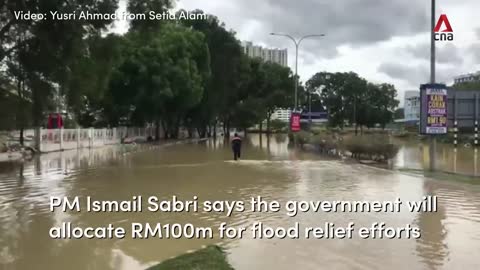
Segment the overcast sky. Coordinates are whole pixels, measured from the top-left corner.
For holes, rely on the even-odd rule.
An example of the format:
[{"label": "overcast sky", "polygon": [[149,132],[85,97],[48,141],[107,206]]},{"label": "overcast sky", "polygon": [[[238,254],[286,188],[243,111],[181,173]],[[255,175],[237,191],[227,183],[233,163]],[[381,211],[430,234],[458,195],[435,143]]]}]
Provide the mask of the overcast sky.
[{"label": "overcast sky", "polygon": [[[189,10],[200,9],[217,16],[230,28],[236,30],[238,39],[251,41],[259,45],[289,49],[289,64],[293,70],[295,57],[293,42],[282,37],[270,36],[269,32],[285,32],[297,37],[308,34],[326,34],[326,37],[307,40],[301,46],[299,56],[299,73],[303,82],[319,71],[353,71],[373,82],[386,82],[394,84],[399,91],[398,99],[402,100],[404,91],[418,89],[419,85],[429,80],[429,58],[430,0],[179,0],[175,7]],[[437,0],[437,19],[440,14],[447,14],[454,32],[454,41],[446,42],[437,42],[437,81],[452,84],[454,76],[480,70],[480,22],[477,18],[480,0]]]}]

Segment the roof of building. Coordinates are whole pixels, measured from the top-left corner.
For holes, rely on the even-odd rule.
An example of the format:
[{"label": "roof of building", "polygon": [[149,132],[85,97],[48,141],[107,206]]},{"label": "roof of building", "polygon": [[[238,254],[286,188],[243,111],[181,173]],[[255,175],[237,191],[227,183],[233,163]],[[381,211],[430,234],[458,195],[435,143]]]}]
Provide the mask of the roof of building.
[{"label": "roof of building", "polygon": [[475,72],[466,74],[462,74],[455,77],[453,78],[457,79],[466,78],[474,76],[480,76],[480,71]]},{"label": "roof of building", "polygon": [[405,99],[408,99],[414,97],[419,97],[420,95],[420,91],[418,90],[408,90],[410,91],[405,91]]}]

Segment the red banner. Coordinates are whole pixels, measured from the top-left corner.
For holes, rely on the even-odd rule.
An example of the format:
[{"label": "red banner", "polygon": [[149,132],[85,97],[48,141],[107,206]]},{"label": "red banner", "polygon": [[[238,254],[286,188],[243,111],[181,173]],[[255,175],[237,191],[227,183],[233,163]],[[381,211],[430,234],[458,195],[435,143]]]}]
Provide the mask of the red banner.
[{"label": "red banner", "polygon": [[290,120],[291,127],[290,127],[292,132],[299,132],[301,129],[301,114],[299,113],[292,113],[291,116],[291,122]]}]

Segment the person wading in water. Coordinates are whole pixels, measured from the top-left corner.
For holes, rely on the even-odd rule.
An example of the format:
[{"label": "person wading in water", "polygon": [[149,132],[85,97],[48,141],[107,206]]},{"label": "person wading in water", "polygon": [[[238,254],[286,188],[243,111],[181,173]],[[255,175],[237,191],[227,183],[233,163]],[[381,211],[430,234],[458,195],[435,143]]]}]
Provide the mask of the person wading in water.
[{"label": "person wading in water", "polygon": [[235,133],[231,143],[232,143],[232,148],[234,156],[234,160],[238,160],[238,158],[240,158],[241,153],[241,149],[242,139],[237,135],[239,134]]}]

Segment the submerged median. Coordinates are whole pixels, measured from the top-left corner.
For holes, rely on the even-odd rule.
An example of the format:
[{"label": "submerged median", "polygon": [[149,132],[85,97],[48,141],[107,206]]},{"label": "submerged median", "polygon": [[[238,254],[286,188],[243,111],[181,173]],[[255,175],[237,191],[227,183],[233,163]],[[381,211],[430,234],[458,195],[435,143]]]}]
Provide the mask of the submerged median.
[{"label": "submerged median", "polygon": [[220,247],[216,246],[210,246],[203,249],[201,249],[192,253],[181,255],[172,259],[167,260],[159,264],[149,268],[146,270],[234,270],[228,262],[226,256],[224,252]]},{"label": "submerged median", "polygon": [[361,136],[355,136],[351,134],[343,134],[327,130],[322,132],[316,131],[302,131],[295,134],[290,133],[289,138],[290,142],[295,142],[303,149],[308,150],[312,150],[319,153],[340,157],[349,157],[353,160],[357,160],[361,163],[372,164],[389,164],[389,161],[395,157],[399,150],[398,146],[390,142],[390,136],[385,133],[363,135]]}]

